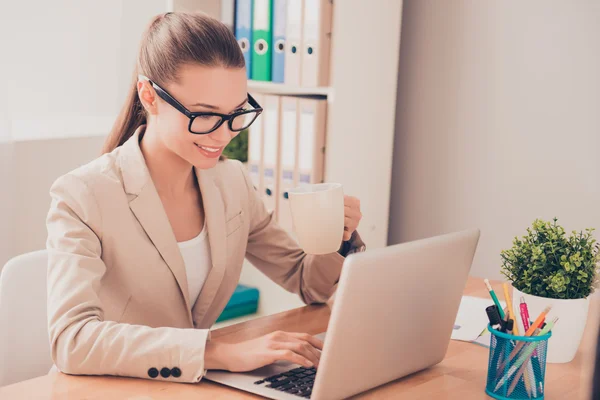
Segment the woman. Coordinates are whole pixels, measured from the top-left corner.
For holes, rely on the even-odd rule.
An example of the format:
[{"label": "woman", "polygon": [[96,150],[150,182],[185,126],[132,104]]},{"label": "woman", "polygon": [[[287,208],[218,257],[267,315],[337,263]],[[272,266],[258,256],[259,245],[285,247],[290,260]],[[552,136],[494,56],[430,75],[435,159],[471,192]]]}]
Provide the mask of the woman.
[{"label": "woman", "polygon": [[237,284],[244,257],[248,258],[260,271],[287,290],[299,294],[306,304],[325,302],[335,291],[345,254],[365,248],[355,231],[361,218],[359,202],[356,198],[345,197],[346,228],[339,252],[321,256],[303,254],[289,235],[276,224],[256,193],[241,162],[220,160],[220,154],[233,137],[252,123],[262,109],[247,93],[244,59],[234,36],[225,25],[202,14],[168,13],[155,18],[142,38],[135,78],[125,106],[106,143],[103,156],[59,178],[51,188],[52,204],[47,218],[49,259],[48,284],[48,311],[52,356],[58,369],[69,374],[103,374],[197,383],[209,368],[246,372],[282,359],[306,366],[318,365],[323,342],[305,333],[278,332],[238,344],[211,343],[209,330],[226,305]]}]

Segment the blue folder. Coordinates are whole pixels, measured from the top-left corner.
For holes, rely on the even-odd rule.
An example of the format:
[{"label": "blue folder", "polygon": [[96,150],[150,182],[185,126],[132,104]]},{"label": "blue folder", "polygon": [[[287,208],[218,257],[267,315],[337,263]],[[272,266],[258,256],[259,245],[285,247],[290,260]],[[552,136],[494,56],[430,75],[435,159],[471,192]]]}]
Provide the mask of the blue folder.
[{"label": "blue folder", "polygon": [[285,46],[287,11],[287,0],[274,0],[273,15],[273,43],[274,49],[272,59],[272,82],[283,83],[284,81],[285,57]]},{"label": "blue folder", "polygon": [[252,21],[252,0],[236,0],[235,23],[235,35],[244,55],[248,80],[251,76],[251,69]]}]

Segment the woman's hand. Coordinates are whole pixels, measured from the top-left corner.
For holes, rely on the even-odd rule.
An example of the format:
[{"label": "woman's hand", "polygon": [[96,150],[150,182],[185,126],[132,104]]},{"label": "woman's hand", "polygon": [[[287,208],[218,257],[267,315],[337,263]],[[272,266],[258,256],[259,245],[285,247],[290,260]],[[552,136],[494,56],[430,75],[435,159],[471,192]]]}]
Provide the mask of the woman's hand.
[{"label": "woman's hand", "polygon": [[362,214],[360,210],[360,200],[354,197],[345,195],[344,197],[345,213],[345,226],[344,231],[343,240],[346,241],[350,240],[352,235],[357,228],[362,218]]},{"label": "woman's hand", "polygon": [[313,366],[318,367],[324,343],[320,339],[308,334],[277,331],[258,338],[234,344],[215,342],[211,341],[207,342],[205,352],[205,368],[226,370],[234,372],[241,372],[250,371],[273,363],[280,360],[288,361],[309,368]]}]

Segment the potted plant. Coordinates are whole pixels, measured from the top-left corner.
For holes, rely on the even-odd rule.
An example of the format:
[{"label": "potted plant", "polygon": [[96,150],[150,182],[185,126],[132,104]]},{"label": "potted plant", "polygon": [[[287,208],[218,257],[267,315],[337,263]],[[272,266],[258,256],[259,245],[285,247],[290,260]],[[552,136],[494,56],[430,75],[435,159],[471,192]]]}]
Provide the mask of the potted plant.
[{"label": "potted plant", "polygon": [[558,317],[559,321],[554,328],[549,344],[547,356],[547,362],[562,363],[570,362],[574,358],[582,338],[587,318],[590,296],[598,285],[600,253],[600,247],[592,234],[594,229],[586,229],[584,233],[573,231],[571,235],[567,236],[563,227],[557,224],[556,218],[551,222],[536,219],[531,228],[527,228],[527,234],[521,238],[515,237],[512,248],[501,251],[502,263],[502,272],[513,284],[513,310],[519,310],[520,300],[522,296],[529,307],[530,318],[534,319],[546,306],[553,306],[547,319]]}]

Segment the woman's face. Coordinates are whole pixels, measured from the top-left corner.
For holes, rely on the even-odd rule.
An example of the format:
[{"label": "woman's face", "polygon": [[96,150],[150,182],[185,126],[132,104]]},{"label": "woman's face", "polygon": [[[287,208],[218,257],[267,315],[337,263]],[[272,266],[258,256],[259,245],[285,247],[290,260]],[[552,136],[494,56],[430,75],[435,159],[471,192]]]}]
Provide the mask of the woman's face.
[{"label": "woman's face", "polygon": [[[241,68],[207,67],[196,65],[186,65],[180,68],[178,81],[169,83],[163,88],[187,109],[192,112],[215,112],[225,114],[229,114],[239,110],[252,108],[247,104],[247,78],[245,69]],[[223,123],[219,128],[208,134],[194,134],[188,131],[189,118],[177,110],[158,96],[156,96],[154,123],[161,142],[171,151],[197,168],[204,169],[212,168],[216,165],[223,150],[239,132],[232,132],[227,122]]]}]

